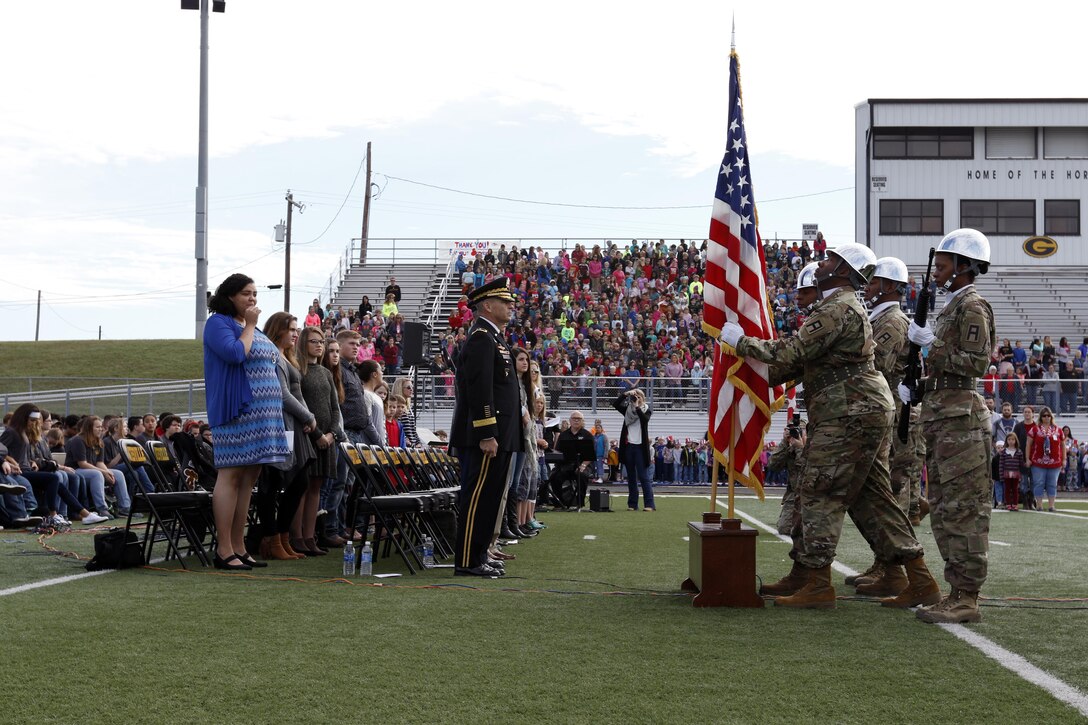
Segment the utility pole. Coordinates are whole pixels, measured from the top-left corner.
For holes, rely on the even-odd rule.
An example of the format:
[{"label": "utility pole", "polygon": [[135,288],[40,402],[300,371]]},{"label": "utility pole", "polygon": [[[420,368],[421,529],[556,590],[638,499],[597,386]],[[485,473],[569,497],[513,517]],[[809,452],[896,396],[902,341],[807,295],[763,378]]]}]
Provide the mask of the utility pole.
[{"label": "utility pole", "polygon": [[35,328],[35,342],[39,341],[40,320],[41,300],[41,290],[38,290],[37,301],[36,323]]},{"label": "utility pole", "polygon": [[366,169],[365,192],[361,236],[360,264],[365,263],[369,231],[369,225],[371,198],[372,158],[371,149],[372,143],[368,141],[366,155]]},{"label": "utility pole", "polygon": [[207,236],[208,172],[208,42],[210,11],[225,12],[225,0],[181,0],[181,9],[200,9],[199,107],[198,118],[198,182],[195,195],[195,249],[196,271],[195,310],[195,339],[202,339],[204,326],[207,318],[208,281]]},{"label": "utility pole", "polygon": [[285,237],[285,266],[284,289],[284,311],[290,312],[291,270],[291,256],[292,214],[293,208],[298,208],[302,212],[304,205],[293,200],[293,195],[289,189],[286,196],[287,206],[287,215]]}]

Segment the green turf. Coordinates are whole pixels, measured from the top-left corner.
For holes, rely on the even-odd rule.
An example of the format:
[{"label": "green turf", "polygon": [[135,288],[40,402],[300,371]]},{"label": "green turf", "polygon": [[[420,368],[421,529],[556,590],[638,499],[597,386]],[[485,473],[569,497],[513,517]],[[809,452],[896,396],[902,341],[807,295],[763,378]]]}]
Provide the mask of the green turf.
[{"label": "green turf", "polygon": [[110,383],[92,378],[198,379],[203,377],[202,342],[195,340],[144,340],[82,341],[5,342],[0,344],[0,392],[26,392],[29,384],[26,377],[42,378],[33,382],[34,389],[54,389],[97,386]]},{"label": "green turf", "polygon": [[[687,570],[686,522],[708,507],[702,500],[661,496],[658,512],[554,513],[540,516],[550,526],[540,537],[512,548],[511,577],[494,581],[452,578],[448,570],[384,580],[384,587],[327,583],[340,575],[336,556],[274,564],[256,577],[129,570],[0,598],[0,616],[10,624],[4,649],[18,655],[18,676],[6,682],[6,701],[39,704],[19,714],[18,721],[132,721],[271,722],[353,720],[368,722],[692,722],[1014,722],[1079,722],[1077,713],[939,629],[918,622],[910,612],[884,610],[870,602],[843,601],[835,611],[695,609],[676,589]],[[1088,597],[1076,548],[1088,521],[1025,513],[994,515],[993,538],[1014,546],[993,548],[989,596]],[[978,631],[1077,686],[1087,674],[1078,635],[1088,623],[1082,612],[987,607]],[[0,586],[77,571],[77,563],[37,554],[35,537],[0,531]],[[764,532],[757,539],[760,574],[775,579],[788,568],[786,547]],[[869,563],[864,544],[848,523],[839,560],[857,570]],[[738,509],[773,524],[778,503],[739,500]],[[71,534],[50,539],[52,546],[89,552],[89,534]],[[939,559],[927,526],[920,531],[931,562]],[[399,570],[396,560],[380,560],[377,571]],[[53,698],[40,696],[45,682],[56,684]]]}]

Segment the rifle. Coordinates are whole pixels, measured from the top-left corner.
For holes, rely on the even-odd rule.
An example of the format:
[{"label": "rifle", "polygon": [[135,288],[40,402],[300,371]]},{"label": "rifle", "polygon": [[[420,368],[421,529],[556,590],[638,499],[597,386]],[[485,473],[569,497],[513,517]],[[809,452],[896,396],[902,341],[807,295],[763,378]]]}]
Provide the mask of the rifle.
[{"label": "rifle", "polygon": [[[922,376],[922,370],[921,347],[913,342],[909,346],[908,359],[903,382],[911,391],[911,404],[904,403],[901,409],[897,433],[901,443],[907,443],[910,423],[911,407],[920,403],[922,397],[919,388],[919,382]],[[928,314],[931,278],[935,249],[930,247],[927,268],[921,289],[918,294],[914,322],[920,327],[925,327]]]}]

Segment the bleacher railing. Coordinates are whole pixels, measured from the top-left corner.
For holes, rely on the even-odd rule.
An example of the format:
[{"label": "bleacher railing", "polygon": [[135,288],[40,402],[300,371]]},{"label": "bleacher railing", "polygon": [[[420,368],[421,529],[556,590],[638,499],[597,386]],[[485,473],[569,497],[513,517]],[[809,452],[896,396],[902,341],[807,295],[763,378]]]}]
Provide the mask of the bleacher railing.
[{"label": "bleacher railing", "polygon": [[[0,385],[10,392],[0,392],[0,402],[4,411],[11,411],[23,402],[33,402],[56,415],[83,414],[119,414],[127,416],[168,411],[184,417],[203,417],[206,410],[204,381],[199,379],[170,381],[129,379],[117,384],[82,387],[59,387],[67,382],[78,385],[94,379],[36,378],[0,378]],[[619,394],[633,387],[643,390],[656,411],[707,412],[709,407],[710,377],[679,377],[627,378],[578,376],[546,376],[542,380],[548,408],[554,410],[577,408],[593,415],[602,410],[612,410],[612,403]],[[1043,406],[1050,407],[1058,417],[1088,414],[1088,378],[1051,380],[980,380],[977,390],[986,397],[993,397],[998,413],[1003,402],[1011,403],[1018,417],[1024,405],[1032,405],[1037,412]],[[421,394],[417,400],[418,412],[452,410],[455,395],[453,373],[433,374],[421,369],[419,376]],[[802,396],[797,395],[796,405],[803,410]]]}]

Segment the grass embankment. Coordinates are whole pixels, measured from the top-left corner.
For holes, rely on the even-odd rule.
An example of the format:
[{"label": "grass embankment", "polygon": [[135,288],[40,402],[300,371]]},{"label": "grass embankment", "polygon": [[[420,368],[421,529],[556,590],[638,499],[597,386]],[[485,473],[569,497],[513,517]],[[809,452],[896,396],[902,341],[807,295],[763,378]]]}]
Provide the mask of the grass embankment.
[{"label": "grass embankment", "polygon": [[[341,568],[337,556],[277,563],[248,577],[203,571],[127,570],[0,598],[0,608],[12,623],[5,644],[11,653],[64,653],[60,656],[22,656],[6,690],[11,703],[35,703],[17,716],[26,722],[72,719],[71,699],[41,696],[40,682],[62,682],[66,692],[94,692],[78,703],[81,722],[158,721],[284,722],[298,721],[607,723],[722,722],[802,723],[989,722],[1077,722],[1077,713],[940,629],[918,622],[912,613],[882,609],[873,602],[843,600],[835,611],[696,609],[677,589],[688,568],[687,522],[707,508],[707,500],[661,496],[658,512],[557,513],[540,516],[550,527],[540,537],[512,548],[511,576],[494,582],[451,577],[448,569],[394,579],[333,583]],[[1083,520],[1032,513],[994,514],[992,558],[988,597],[1088,597],[1075,542],[1084,536]],[[979,632],[1078,686],[1088,675],[1080,636],[1088,616],[1076,603],[997,601],[988,602]],[[0,580],[14,584],[82,571],[80,562],[51,555],[24,532],[3,532],[0,542]],[[758,538],[757,569],[773,580],[788,570],[787,545],[762,532]],[[839,558],[854,569],[864,569],[872,556],[856,531],[846,525]],[[73,532],[48,541],[53,547],[90,553],[91,535]],[[773,524],[779,502],[743,500],[739,509]],[[932,568],[941,566],[927,521],[919,529]],[[397,559],[379,560],[378,572],[402,570]],[[851,593],[834,574],[841,595]]]},{"label": "grass embankment", "polygon": [[115,340],[99,341],[0,342],[0,392],[26,392],[32,376],[34,389],[49,389],[87,387],[112,384],[100,378],[141,378],[171,380],[201,378],[203,374],[201,342],[196,340]]}]

